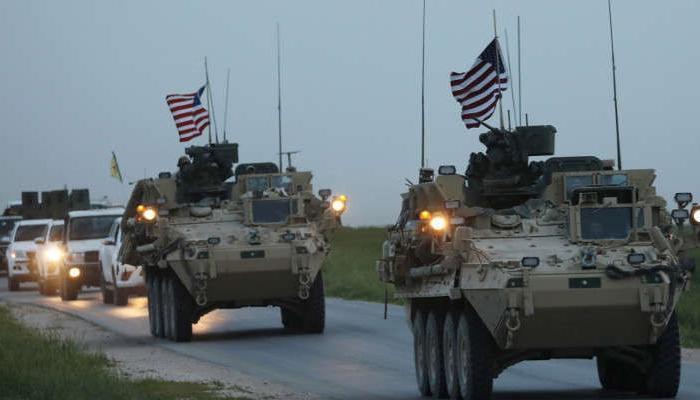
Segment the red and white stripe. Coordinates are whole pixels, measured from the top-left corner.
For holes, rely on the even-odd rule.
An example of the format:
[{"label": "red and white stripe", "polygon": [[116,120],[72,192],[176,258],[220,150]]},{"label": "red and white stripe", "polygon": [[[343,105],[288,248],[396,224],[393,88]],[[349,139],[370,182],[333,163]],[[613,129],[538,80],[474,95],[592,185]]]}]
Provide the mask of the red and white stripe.
[{"label": "red and white stripe", "polygon": [[201,101],[197,101],[198,105],[194,105],[197,98],[197,93],[189,94],[175,94],[166,96],[166,100],[174,119],[179,135],[179,142],[186,142],[202,134],[205,128],[209,126],[209,115],[207,110],[202,106]]},{"label": "red and white stripe", "polygon": [[481,124],[474,118],[484,121],[492,115],[496,107],[498,101],[501,97],[501,93],[507,89],[508,77],[504,70],[498,77],[494,64],[478,59],[470,70],[464,73],[460,73],[452,72],[450,76],[451,80],[451,89],[453,95],[462,108],[461,116],[467,128],[472,128],[477,127]]}]

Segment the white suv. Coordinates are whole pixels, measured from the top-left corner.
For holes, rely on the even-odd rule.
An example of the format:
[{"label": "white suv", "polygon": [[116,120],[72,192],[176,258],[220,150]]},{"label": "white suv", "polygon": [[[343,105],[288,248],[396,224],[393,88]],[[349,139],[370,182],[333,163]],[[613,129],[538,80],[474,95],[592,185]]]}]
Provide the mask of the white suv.
[{"label": "white suv", "polygon": [[35,239],[37,246],[37,255],[38,277],[39,293],[46,296],[54,294],[58,290],[60,268],[64,257],[63,243],[64,221],[60,220],[54,220],[49,223],[50,224],[44,237]]},{"label": "white suv", "polygon": [[108,238],[103,240],[103,244],[100,250],[99,257],[102,273],[102,282],[101,286],[103,301],[106,304],[114,304],[120,306],[124,306],[128,304],[129,295],[145,295],[146,291],[142,268],[141,265],[137,267],[129,264],[123,264],[118,259],[119,252],[122,244],[121,218],[116,218],[113,223]]},{"label": "white suv", "polygon": [[64,301],[69,301],[77,299],[79,293],[83,286],[101,287],[101,270],[99,260],[99,250],[108,236],[114,220],[123,214],[124,208],[100,209],[68,212],[64,235],[64,242],[66,254],[59,278],[60,283],[59,288],[60,297]]},{"label": "white suv", "polygon": [[37,269],[36,256],[37,246],[34,239],[45,237],[51,219],[40,219],[38,220],[23,220],[18,222],[14,228],[11,237],[11,242],[7,249],[8,259],[8,290],[13,291],[18,290],[21,282],[37,281]]}]

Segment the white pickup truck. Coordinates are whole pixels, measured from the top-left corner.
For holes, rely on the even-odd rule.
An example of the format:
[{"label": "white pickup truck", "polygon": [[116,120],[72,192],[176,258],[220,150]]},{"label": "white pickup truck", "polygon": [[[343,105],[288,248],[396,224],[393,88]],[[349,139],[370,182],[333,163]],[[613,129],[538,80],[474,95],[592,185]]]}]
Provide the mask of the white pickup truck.
[{"label": "white pickup truck", "polygon": [[114,304],[120,306],[124,306],[128,304],[129,295],[145,295],[146,291],[142,268],[141,266],[136,266],[121,263],[118,259],[118,255],[122,244],[121,218],[116,218],[113,223],[107,238],[103,240],[103,244],[100,250],[99,257],[102,274],[102,279],[101,286],[103,302],[106,304]]},{"label": "white pickup truck", "polygon": [[51,219],[38,219],[36,220],[23,220],[18,222],[14,227],[11,237],[11,242],[7,248],[8,260],[8,287],[9,291],[14,291],[18,290],[21,282],[25,282],[36,281],[38,276],[36,258],[37,246],[35,242],[35,238],[40,238],[45,236]]},{"label": "white pickup truck", "polygon": [[124,213],[124,208],[109,208],[105,209],[74,211],[68,212],[65,229],[64,244],[66,254],[59,278],[60,283],[59,291],[62,301],[76,300],[83,286],[100,287],[102,278],[99,256],[99,251],[103,244],[103,240],[107,238],[115,218],[119,217]]},{"label": "white pickup truck", "polygon": [[35,242],[37,246],[37,258],[38,276],[37,280],[39,288],[39,293],[46,296],[54,294],[58,288],[60,273],[60,269],[64,256],[63,244],[64,220],[54,220],[49,223],[48,228],[44,237],[36,238]]}]

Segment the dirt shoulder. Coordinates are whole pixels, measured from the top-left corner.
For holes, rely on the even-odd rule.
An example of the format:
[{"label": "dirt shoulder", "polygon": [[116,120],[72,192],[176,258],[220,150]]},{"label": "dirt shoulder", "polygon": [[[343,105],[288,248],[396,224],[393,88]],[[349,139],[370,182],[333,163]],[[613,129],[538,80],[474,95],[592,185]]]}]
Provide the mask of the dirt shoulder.
[{"label": "dirt shoulder", "polygon": [[129,339],[101,328],[87,321],[50,309],[26,304],[6,303],[14,317],[26,326],[68,339],[84,347],[86,351],[103,353],[114,362],[114,368],[120,375],[141,379],[150,378],[168,381],[210,383],[221,388],[221,395],[225,396],[256,399],[288,399],[297,400],[317,398],[310,394],[292,392],[278,385],[263,380],[259,380],[222,366],[193,359],[159,347]]}]

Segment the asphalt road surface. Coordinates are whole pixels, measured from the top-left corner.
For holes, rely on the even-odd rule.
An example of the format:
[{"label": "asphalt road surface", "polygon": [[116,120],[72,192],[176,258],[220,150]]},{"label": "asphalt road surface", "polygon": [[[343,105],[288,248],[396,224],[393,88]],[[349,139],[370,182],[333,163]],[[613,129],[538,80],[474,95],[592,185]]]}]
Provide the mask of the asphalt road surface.
[{"label": "asphalt road surface", "polygon": [[[109,330],[198,359],[208,361],[303,392],[310,392],[329,399],[417,399],[412,354],[412,339],[401,307],[390,306],[388,320],[383,320],[383,304],[327,299],[326,330],[324,335],[292,335],[283,331],[278,308],[258,308],[215,311],[202,318],[194,328],[194,340],[190,343],[176,343],[152,338],[148,333],[146,298],[132,298],[128,307],[103,306],[99,292],[82,293],[77,301],[64,303],[57,297],[41,297],[30,285],[24,284],[20,292],[8,293],[5,278],[0,278],[0,299],[12,302],[22,302],[47,306],[83,318]],[[633,395],[600,391],[594,360],[553,360],[521,363],[506,370],[495,380],[494,399],[531,400],[578,399],[632,399]],[[700,363],[684,362],[679,400],[700,399]]]}]

